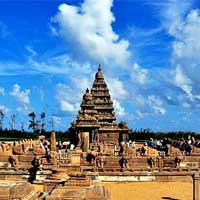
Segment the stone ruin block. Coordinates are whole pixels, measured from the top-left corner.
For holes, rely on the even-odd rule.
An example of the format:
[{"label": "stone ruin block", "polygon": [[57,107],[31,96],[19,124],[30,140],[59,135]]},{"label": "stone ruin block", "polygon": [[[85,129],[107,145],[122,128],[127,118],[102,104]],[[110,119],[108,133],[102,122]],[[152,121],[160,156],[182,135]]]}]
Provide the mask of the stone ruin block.
[{"label": "stone ruin block", "polygon": [[9,162],[9,159],[10,155],[1,155],[0,153],[0,162]]},{"label": "stone ruin block", "polygon": [[18,161],[21,162],[29,162],[30,163],[34,160],[35,156],[27,155],[18,155]]},{"label": "stone ruin block", "polygon": [[67,185],[62,186],[60,185],[55,188],[47,198],[46,196],[46,200],[110,200],[111,198],[110,193],[102,186],[95,184],[88,186],[81,185],[83,186],[65,186]]},{"label": "stone ruin block", "polygon": [[80,155],[75,155],[77,154],[73,155],[75,154],[71,154],[70,161],[71,159],[71,164],[80,164]]},{"label": "stone ruin block", "polygon": [[0,182],[0,199],[3,200],[9,200],[13,199],[23,200],[21,199],[28,200],[34,200],[38,199],[38,198],[40,194],[39,192],[35,191],[34,187],[29,183],[27,182],[22,182],[18,183],[14,182]]},{"label": "stone ruin block", "polygon": [[91,184],[91,179],[87,177],[79,178],[75,177],[77,178],[72,178],[65,183],[65,186],[80,186],[89,187]]}]

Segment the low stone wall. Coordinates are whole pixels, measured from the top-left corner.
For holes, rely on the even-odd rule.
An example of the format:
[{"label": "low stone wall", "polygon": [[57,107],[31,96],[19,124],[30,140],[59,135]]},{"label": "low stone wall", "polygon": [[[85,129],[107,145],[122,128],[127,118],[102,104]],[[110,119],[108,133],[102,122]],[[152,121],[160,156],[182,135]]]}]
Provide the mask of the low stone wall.
[{"label": "low stone wall", "polygon": [[100,181],[107,182],[136,182],[140,181],[144,182],[147,181],[147,182],[151,181],[155,181],[156,179],[156,177],[154,176],[98,176],[98,178],[96,178]]},{"label": "low stone wall", "polygon": [[192,182],[192,176],[172,176],[168,175],[164,176],[160,175],[161,176],[155,176],[155,181],[158,182]]},{"label": "low stone wall", "polygon": [[30,178],[30,174],[27,170],[19,171],[15,171],[13,168],[13,171],[11,167],[10,170],[2,169],[0,171],[0,178],[1,182],[3,180],[21,181],[26,181]]},{"label": "low stone wall", "polygon": [[174,173],[175,172],[170,173],[162,172],[151,172],[133,173],[129,172],[131,173],[100,173],[100,174],[96,176],[96,179],[103,182],[192,182],[192,173],[184,173],[180,172]]}]

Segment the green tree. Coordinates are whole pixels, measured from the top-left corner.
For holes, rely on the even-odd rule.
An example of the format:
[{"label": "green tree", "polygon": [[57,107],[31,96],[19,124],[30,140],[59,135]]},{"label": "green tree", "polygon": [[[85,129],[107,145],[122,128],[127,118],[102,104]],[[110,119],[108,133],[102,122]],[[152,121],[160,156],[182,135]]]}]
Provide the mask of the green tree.
[{"label": "green tree", "polygon": [[34,112],[32,112],[27,115],[30,117],[29,124],[29,130],[30,128],[34,131],[32,132],[36,132],[36,125],[37,125],[35,121],[35,118],[36,116]]},{"label": "green tree", "polygon": [[3,128],[3,119],[5,115],[1,109],[0,112],[0,129],[2,132]]},{"label": "green tree", "polygon": [[41,118],[41,133],[44,133],[45,131],[45,118],[46,116],[44,112],[42,112],[40,116]]}]

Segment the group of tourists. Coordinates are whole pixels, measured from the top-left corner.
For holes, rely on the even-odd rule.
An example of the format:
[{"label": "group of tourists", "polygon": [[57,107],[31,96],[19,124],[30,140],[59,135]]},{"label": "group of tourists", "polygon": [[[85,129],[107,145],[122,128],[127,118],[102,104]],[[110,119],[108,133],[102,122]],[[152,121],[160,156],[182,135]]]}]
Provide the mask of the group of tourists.
[{"label": "group of tourists", "polygon": [[184,155],[190,155],[192,150],[191,144],[192,146],[193,142],[189,136],[188,139],[181,138],[175,141],[173,145],[174,147],[179,148],[179,149],[183,154]]},{"label": "group of tourists", "polygon": [[152,138],[151,137],[148,143],[148,146],[155,149],[159,151],[164,151],[165,153],[166,156],[168,153],[168,145],[172,143],[171,142],[168,138],[166,138],[159,140],[155,140]]}]

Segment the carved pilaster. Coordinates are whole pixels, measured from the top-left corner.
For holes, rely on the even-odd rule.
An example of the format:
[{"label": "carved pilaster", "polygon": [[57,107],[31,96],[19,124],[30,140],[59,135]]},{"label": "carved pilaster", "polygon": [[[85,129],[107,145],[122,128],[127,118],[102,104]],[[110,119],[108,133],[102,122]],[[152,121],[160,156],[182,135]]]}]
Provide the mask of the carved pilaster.
[{"label": "carved pilaster", "polygon": [[193,178],[193,200],[200,200],[199,193],[199,184],[200,176],[198,172],[197,172],[192,176]]}]

